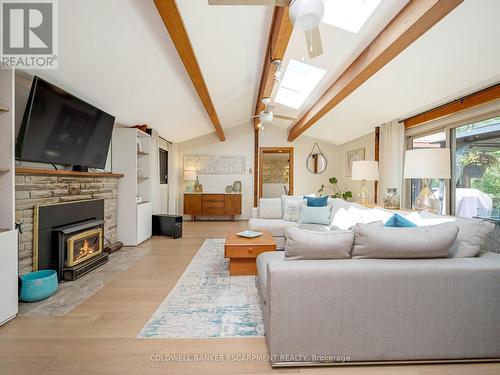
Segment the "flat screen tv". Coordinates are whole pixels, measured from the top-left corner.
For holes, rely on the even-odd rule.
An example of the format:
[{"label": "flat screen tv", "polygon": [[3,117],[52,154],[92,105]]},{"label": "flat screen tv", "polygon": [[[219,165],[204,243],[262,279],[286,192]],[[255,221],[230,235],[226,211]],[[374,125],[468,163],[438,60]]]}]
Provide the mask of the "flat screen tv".
[{"label": "flat screen tv", "polygon": [[93,106],[40,78],[35,76],[33,81],[16,144],[16,156],[19,160],[55,164],[70,165],[77,170],[84,170],[90,167],[101,169],[105,167],[115,117]]}]

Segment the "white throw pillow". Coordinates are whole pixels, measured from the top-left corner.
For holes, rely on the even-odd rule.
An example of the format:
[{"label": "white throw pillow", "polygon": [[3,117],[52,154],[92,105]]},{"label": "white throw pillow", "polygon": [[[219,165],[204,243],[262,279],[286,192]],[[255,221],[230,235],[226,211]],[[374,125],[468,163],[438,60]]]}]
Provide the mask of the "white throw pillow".
[{"label": "white throw pillow", "polygon": [[283,218],[286,221],[299,222],[301,217],[302,207],[306,205],[306,200],[286,199],[285,202]]},{"label": "white throw pillow", "polygon": [[343,230],[347,230],[353,226],[357,223],[361,221],[361,215],[358,209],[350,207],[347,211],[344,207],[340,207],[334,216],[331,225],[336,228]]},{"label": "white throw pillow", "polygon": [[371,223],[377,221],[381,221],[385,224],[394,214],[394,213],[383,209],[377,208],[372,208],[374,209],[366,210],[359,210],[359,213],[361,217],[361,219],[359,222],[366,224]]},{"label": "white throw pillow", "polygon": [[260,198],[259,203],[259,218],[264,219],[281,219],[282,217],[281,198]]},{"label": "white throw pillow", "polygon": [[285,209],[285,205],[286,201],[291,200],[299,201],[303,201],[305,197],[301,196],[297,196],[283,195],[281,197],[282,206],[281,204],[282,212],[282,218],[284,215]]}]

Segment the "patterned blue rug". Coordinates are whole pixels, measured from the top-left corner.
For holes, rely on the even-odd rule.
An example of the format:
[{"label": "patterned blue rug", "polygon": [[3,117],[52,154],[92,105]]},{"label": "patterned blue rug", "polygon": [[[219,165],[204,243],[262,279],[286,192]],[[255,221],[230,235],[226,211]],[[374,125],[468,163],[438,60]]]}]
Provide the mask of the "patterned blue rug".
[{"label": "patterned blue rug", "polygon": [[254,337],[264,335],[264,329],[260,298],[255,282],[255,276],[229,276],[228,265],[228,260],[224,258],[224,239],[207,239],[173,289],[138,335],[139,338],[209,338]]}]

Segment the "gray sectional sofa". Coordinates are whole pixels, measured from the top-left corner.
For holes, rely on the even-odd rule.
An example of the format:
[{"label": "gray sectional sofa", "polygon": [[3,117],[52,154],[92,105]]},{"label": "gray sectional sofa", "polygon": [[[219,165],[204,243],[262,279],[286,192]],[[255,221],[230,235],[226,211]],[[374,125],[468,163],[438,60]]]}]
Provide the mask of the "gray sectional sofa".
[{"label": "gray sectional sofa", "polygon": [[[356,259],[288,260],[284,251],[262,253],[257,259],[257,282],[262,299],[266,338],[272,365],[279,366],[406,361],[444,361],[500,358],[500,255],[482,250],[476,257],[463,257],[424,259]],[[335,211],[350,204],[344,202],[333,202]],[[297,227],[288,223],[276,222],[274,227]],[[263,220],[254,222],[254,229],[262,229]],[[276,235],[283,234],[273,229]],[[469,241],[467,236],[461,241]]]}]

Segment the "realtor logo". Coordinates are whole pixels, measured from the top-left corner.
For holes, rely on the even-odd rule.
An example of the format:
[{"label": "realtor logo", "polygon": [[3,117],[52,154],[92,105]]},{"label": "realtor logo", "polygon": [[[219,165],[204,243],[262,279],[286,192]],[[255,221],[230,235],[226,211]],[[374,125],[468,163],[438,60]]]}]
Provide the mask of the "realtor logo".
[{"label": "realtor logo", "polygon": [[2,25],[1,30],[1,56],[0,60],[3,65],[32,69],[36,68],[45,69],[57,69],[58,50],[57,29],[57,0],[33,0],[29,1],[9,0],[0,0]]}]

